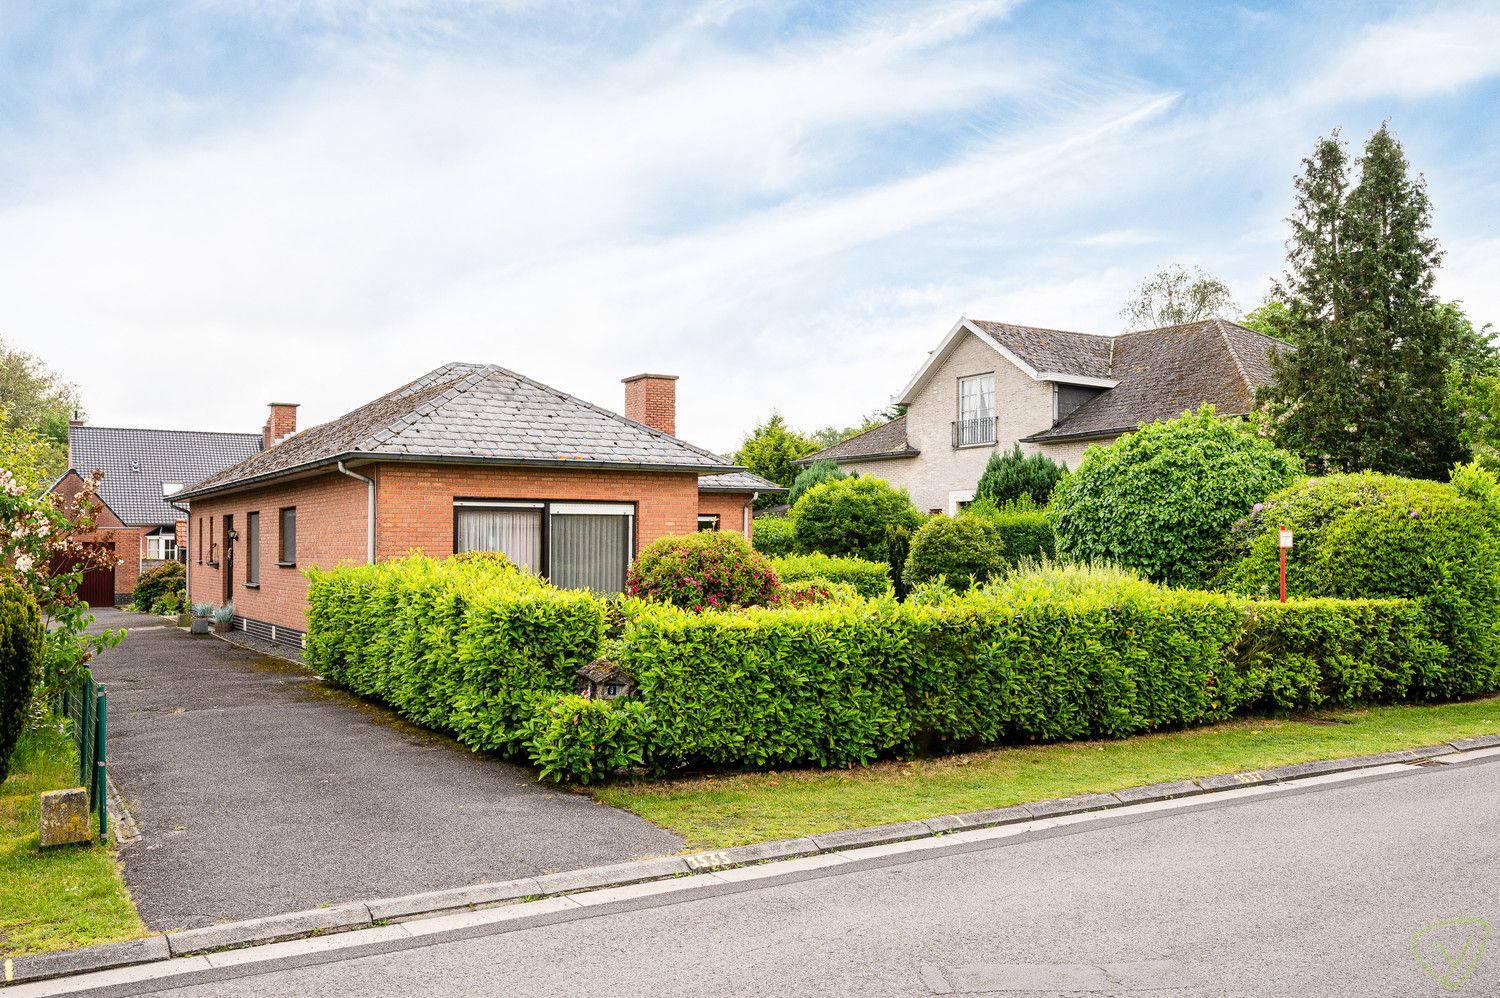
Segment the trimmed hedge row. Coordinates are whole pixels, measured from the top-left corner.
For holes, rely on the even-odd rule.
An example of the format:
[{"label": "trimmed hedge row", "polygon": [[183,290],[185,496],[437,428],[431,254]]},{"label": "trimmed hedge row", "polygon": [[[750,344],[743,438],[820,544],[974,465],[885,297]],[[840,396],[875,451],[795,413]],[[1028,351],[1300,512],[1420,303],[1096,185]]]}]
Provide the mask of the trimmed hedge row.
[{"label": "trimmed hedge row", "polygon": [[772,558],[772,565],[782,583],[809,581],[850,584],[862,597],[873,598],[884,595],[892,588],[889,568],[886,563],[850,557],[837,557],[815,553]]},{"label": "trimmed hedge row", "polygon": [[[787,608],[692,612],[632,598],[612,604],[588,593],[560,590],[500,564],[414,560],[312,573],[307,661],[333,681],[388,703],[417,723],[449,731],[471,747],[529,756],[550,778],[592,780],[628,763],[664,768],[684,763],[727,767],[806,764],[834,766],[862,763],[886,754],[1017,741],[1107,737],[1222,720],[1247,711],[1433,699],[1488,693],[1494,682],[1450,665],[1450,654],[1417,601],[1312,599],[1281,605],[1222,594],[1160,588],[1120,572],[1053,568],[948,598],[834,600]],[[638,693],[628,702],[590,702],[571,695],[577,669],[603,653],[634,675]],[[604,639],[610,614],[620,637]]]},{"label": "trimmed hedge row", "polygon": [[605,631],[606,603],[588,592],[554,588],[500,561],[481,559],[438,561],[418,556],[394,562],[311,571],[305,662],[323,676],[359,694],[383,701],[417,724],[450,732],[470,748],[519,753],[527,747],[528,732],[541,698],[573,692],[577,670],[596,657]]}]

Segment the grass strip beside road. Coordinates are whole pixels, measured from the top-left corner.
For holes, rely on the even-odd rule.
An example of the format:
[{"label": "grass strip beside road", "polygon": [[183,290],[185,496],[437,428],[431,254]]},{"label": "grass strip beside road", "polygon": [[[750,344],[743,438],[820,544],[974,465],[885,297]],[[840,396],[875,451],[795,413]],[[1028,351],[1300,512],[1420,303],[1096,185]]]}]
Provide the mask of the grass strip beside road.
[{"label": "grass strip beside road", "polygon": [[1500,696],[1458,703],[1332,711],[1288,718],[1243,720],[1215,726],[1113,740],[1007,747],[927,759],[882,762],[851,770],[796,770],[720,775],[657,781],[624,781],[592,789],[599,801],[631,811],[684,837],[686,850],[703,850],[956,813],[1054,798],[1303,762],[1364,755],[1435,744],[1462,737],[1500,733]]},{"label": "grass strip beside road", "polygon": [[111,846],[96,844],[69,846],[40,851],[38,827],[39,796],[43,792],[77,785],[77,756],[68,737],[51,729],[26,734],[12,761],[11,774],[0,787],[0,959],[140,937],[146,931],[132,904]]}]

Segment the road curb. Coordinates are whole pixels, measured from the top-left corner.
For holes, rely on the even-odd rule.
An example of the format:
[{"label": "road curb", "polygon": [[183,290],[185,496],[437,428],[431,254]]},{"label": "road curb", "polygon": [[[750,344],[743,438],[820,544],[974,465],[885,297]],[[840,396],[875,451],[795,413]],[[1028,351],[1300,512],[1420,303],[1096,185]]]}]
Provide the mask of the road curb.
[{"label": "road curb", "polygon": [[683,856],[660,857],[520,879],[365,901],[153,935],[135,940],[3,960],[0,986],[121,968],[166,959],[361,929],[395,920],[406,920],[697,874],[932,837],[954,832],[997,827],[1240,789],[1397,764],[1418,765],[1426,760],[1500,747],[1500,734],[1459,739],[1438,745],[1336,760],[1318,761],[1123,789],[1106,794],[1086,794],[891,824],[770,841]]}]

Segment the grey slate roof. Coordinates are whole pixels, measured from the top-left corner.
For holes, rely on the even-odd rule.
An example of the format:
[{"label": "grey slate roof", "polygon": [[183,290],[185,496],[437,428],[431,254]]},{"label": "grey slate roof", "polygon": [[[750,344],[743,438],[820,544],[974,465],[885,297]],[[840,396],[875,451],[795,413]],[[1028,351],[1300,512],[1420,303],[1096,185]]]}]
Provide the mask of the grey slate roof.
[{"label": "grey slate roof", "polygon": [[699,491],[779,493],[790,491],[776,483],[748,471],[739,471],[722,474],[699,476]]},{"label": "grey slate roof", "polygon": [[820,460],[850,461],[908,457],[915,457],[919,452],[908,444],[906,432],[906,415],[904,414],[890,421],[848,438],[830,447],[794,461],[794,464],[805,466]]},{"label": "grey slate roof", "polygon": [[341,459],[378,457],[398,460],[471,461],[527,465],[558,465],[692,471],[707,474],[742,470],[727,459],[493,364],[449,363],[337,419],[296,434],[248,460],[196,484],[186,495],[197,495],[332,464]]},{"label": "grey slate roof", "polygon": [[1253,409],[1255,389],[1272,381],[1270,356],[1274,349],[1293,349],[1287,345],[1235,323],[1216,319],[1115,336],[1111,377],[1118,379],[1117,386],[1084,403],[1061,423],[1023,439],[1036,442],[1111,436],[1132,430],[1145,423],[1171,419],[1208,401],[1222,415],[1245,415]]},{"label": "grey slate roof", "polygon": [[86,426],[70,427],[71,466],[85,476],[98,469],[105,473],[99,494],[126,525],[171,525],[182,515],[163,499],[163,484],[187,486],[218,473],[262,451],[263,439],[261,433],[230,433]]}]

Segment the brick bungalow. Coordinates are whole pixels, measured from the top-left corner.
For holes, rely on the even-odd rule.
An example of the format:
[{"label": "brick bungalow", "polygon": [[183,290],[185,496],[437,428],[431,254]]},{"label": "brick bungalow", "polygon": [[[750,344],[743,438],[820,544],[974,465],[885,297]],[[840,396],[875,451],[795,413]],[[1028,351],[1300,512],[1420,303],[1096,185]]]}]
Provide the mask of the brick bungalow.
[{"label": "brick bungalow", "polygon": [[195,603],[235,604],[235,628],[282,643],[300,646],[306,625],[307,568],[395,559],[417,550],[439,557],[470,550],[497,550],[559,585],[620,592],[629,562],[641,548],[659,537],[708,529],[747,532],[755,494],[779,487],[675,436],[676,377],[646,373],[626,380],[624,417],[495,365],[447,364],[329,423],[301,431],[178,495],[190,508],[187,553],[190,597]]}]

